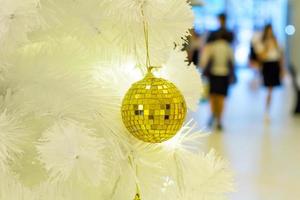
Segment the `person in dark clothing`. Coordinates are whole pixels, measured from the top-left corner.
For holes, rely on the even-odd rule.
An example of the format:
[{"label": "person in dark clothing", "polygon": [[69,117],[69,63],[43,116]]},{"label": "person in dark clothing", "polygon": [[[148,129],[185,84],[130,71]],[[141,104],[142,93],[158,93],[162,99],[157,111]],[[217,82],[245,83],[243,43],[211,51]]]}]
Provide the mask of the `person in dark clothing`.
[{"label": "person in dark clothing", "polygon": [[234,40],[234,36],[233,32],[229,31],[226,27],[227,21],[227,17],[225,13],[223,13],[219,15],[218,18],[220,24],[220,28],[217,30],[210,33],[208,39],[207,38],[207,43],[213,42],[217,40],[220,35],[222,35],[222,39],[223,37],[228,43],[232,44]]},{"label": "person in dark clothing", "polygon": [[209,81],[209,85],[210,101],[212,115],[207,126],[212,127],[215,121],[218,130],[222,130],[222,119],[225,99],[228,93],[228,89],[231,82],[232,83],[234,79],[234,61],[233,50],[231,46],[225,37],[225,35],[220,33],[216,35],[216,40],[211,42],[206,45],[203,51],[200,64],[204,69],[203,74],[207,77]]},{"label": "person in dark clothing", "polygon": [[265,26],[261,41],[262,44],[258,54],[261,62],[262,63],[262,67],[261,71],[262,73],[264,86],[268,88],[268,91],[266,103],[266,119],[270,118],[268,117],[272,98],[272,94],[273,88],[281,85],[281,79],[283,78],[284,72],[284,54],[281,49],[275,35],[273,30],[272,25],[269,24]]}]

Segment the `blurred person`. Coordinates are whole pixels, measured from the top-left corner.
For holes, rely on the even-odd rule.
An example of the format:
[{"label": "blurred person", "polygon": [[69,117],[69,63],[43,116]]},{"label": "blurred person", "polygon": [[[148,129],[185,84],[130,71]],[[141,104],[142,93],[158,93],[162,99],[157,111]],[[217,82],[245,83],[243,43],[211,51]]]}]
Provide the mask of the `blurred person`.
[{"label": "blurred person", "polygon": [[261,70],[263,78],[263,82],[264,86],[268,89],[266,101],[266,120],[269,120],[269,114],[272,98],[272,94],[273,88],[281,85],[281,80],[284,74],[283,59],[284,59],[282,50],[281,49],[275,35],[271,24],[269,24],[265,26],[262,36],[261,41],[261,46],[259,50],[258,51],[259,58],[261,62],[262,68]]},{"label": "blurred person", "polygon": [[225,99],[228,93],[228,89],[230,84],[233,80],[234,74],[234,69],[233,65],[234,61],[233,51],[228,41],[227,35],[220,32],[213,37],[215,37],[214,41],[209,42],[204,48],[201,59],[200,64],[204,68],[203,73],[209,80],[209,97],[211,108],[212,115],[208,124],[211,128],[215,122],[218,130],[223,130],[222,122],[222,118],[224,106]]},{"label": "blurred person", "polygon": [[222,36],[224,39],[226,41],[231,44],[232,44],[234,40],[234,36],[233,32],[229,31],[227,28],[227,17],[225,13],[221,13],[218,17],[219,25],[220,23],[220,28],[217,30],[210,33],[208,37],[207,42],[208,43],[212,42],[218,39],[219,35],[223,35]]}]

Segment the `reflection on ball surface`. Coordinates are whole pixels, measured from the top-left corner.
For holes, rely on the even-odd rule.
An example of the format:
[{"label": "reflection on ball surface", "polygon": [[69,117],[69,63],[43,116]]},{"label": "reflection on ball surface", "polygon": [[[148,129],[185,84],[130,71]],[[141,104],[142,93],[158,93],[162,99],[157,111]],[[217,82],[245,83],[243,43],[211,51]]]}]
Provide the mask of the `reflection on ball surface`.
[{"label": "reflection on ball surface", "polygon": [[145,77],[145,78],[133,84],[126,94],[123,100],[121,109],[123,122],[131,134],[142,141],[152,143],[160,143],[173,137],[182,126],[185,119],[187,110],[185,101],[181,93],[174,84],[161,78],[155,78],[150,71]]}]

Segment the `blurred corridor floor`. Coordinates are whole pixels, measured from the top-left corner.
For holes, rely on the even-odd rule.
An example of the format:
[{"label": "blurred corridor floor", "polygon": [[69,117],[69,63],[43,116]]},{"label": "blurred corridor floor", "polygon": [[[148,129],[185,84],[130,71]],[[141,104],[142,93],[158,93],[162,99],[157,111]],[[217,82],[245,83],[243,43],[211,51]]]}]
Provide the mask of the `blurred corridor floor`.
[{"label": "blurred corridor floor", "polygon": [[[239,74],[239,82],[232,88],[230,96],[227,101],[224,119],[224,125],[225,129],[222,133],[214,132],[208,137],[206,142],[207,148],[214,148],[223,156],[228,159],[235,174],[235,179],[237,187],[237,192],[231,195],[230,200],[300,200],[300,119],[293,116],[291,111],[293,106],[293,95],[292,90],[287,80],[282,88],[275,89],[271,115],[271,121],[268,123],[264,121],[264,104],[266,92],[262,87],[253,87],[253,75],[250,70],[241,70]],[[209,113],[209,105],[206,103],[201,103],[197,112],[191,114],[202,128],[206,126]]]}]

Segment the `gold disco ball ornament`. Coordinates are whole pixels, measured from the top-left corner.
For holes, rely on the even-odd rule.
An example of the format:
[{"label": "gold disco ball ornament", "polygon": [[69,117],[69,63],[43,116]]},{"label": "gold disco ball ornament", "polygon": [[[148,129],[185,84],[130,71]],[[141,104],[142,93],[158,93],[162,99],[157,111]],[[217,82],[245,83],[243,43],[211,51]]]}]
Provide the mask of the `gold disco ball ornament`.
[{"label": "gold disco ball ornament", "polygon": [[133,136],[145,142],[152,143],[160,143],[168,140],[174,136],[182,126],[186,116],[187,110],[184,97],[174,84],[162,78],[157,78],[149,71],[143,79],[133,84],[124,97],[121,110],[122,115],[122,119],[126,127]]}]

